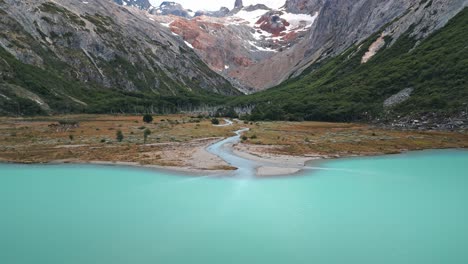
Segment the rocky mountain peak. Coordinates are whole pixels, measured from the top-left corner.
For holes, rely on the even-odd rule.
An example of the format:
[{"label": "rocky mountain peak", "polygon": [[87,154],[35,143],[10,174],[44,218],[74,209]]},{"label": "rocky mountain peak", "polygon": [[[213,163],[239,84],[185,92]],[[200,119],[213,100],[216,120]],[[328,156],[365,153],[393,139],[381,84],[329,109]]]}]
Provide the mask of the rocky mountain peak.
[{"label": "rocky mountain peak", "polygon": [[149,0],[114,0],[114,2],[120,5],[127,6],[131,6],[136,7],[143,10],[148,10],[152,6]]},{"label": "rocky mountain peak", "polygon": [[250,5],[246,7],[245,7],[242,9],[248,12],[250,12],[258,10],[271,10],[271,8],[263,4],[257,4],[253,5]]},{"label": "rocky mountain peak", "polygon": [[217,17],[223,17],[227,16],[230,12],[230,10],[226,7],[222,7],[217,11],[210,11],[200,10],[196,12],[195,13],[194,17],[202,16]]},{"label": "rocky mountain peak", "polygon": [[151,14],[158,15],[172,15],[187,18],[189,18],[193,17],[193,12],[190,10],[186,9],[180,4],[175,2],[169,1],[165,1],[161,3],[159,7],[150,9],[149,11]]},{"label": "rocky mountain peak", "polygon": [[244,7],[243,2],[242,0],[236,0],[234,5],[234,9],[240,9]]}]

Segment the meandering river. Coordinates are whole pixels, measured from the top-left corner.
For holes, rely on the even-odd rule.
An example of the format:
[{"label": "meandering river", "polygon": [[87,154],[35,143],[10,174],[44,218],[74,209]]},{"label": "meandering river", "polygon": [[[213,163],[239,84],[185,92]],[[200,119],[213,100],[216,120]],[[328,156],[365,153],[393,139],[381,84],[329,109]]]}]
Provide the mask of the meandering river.
[{"label": "meandering river", "polygon": [[[96,263],[185,263],[357,263],[362,264],[373,263],[468,263],[468,152],[460,150],[441,150],[416,152],[388,156],[334,160],[310,166],[317,168],[304,171],[300,176],[263,179],[248,177],[190,177],[154,170],[112,166],[78,165],[30,165],[0,164],[0,263],[16,264],[23,263],[71,264]],[[233,155],[228,157],[233,165],[246,162]],[[252,173],[253,167],[244,165],[245,173]]]}]

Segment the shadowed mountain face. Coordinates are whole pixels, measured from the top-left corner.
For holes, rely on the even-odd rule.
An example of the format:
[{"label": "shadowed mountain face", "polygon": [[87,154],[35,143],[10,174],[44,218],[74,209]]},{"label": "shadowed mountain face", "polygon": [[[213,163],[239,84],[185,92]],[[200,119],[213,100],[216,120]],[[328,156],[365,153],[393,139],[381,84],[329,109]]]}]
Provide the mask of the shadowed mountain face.
[{"label": "shadowed mountain face", "polygon": [[[85,2],[68,0],[57,2],[39,0],[24,1],[2,0],[0,4],[0,59],[2,91],[2,98],[21,98],[45,103],[38,103],[44,110],[48,104],[54,110],[54,102],[61,100],[67,105],[86,108],[88,100],[95,100],[79,90],[84,89],[91,91],[119,91],[129,93],[144,93],[153,96],[177,96],[185,94],[215,93],[229,95],[240,94],[226,80],[208,68],[199,58],[180,38],[176,38],[168,29],[148,19],[146,12],[134,8],[130,9],[112,4],[105,0],[101,0]],[[55,77],[47,78],[54,84],[63,82],[63,86],[53,88],[42,79],[42,70]],[[74,83],[75,88],[71,89],[67,82]],[[53,102],[47,102],[51,98],[55,98]]]}]

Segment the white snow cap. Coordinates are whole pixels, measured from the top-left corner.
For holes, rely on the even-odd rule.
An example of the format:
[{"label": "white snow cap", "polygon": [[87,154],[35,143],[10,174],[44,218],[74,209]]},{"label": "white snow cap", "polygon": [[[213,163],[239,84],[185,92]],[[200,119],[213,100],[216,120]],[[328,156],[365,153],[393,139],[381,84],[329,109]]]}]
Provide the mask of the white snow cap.
[{"label": "white snow cap", "polygon": [[[171,0],[171,1],[179,3],[185,8],[191,9],[195,11],[200,10],[205,10],[214,11],[219,10],[219,8],[223,6],[232,9],[234,6],[235,0],[205,0],[201,1],[187,0]],[[243,5],[246,6],[257,4],[263,4],[273,9],[277,9],[281,7],[285,4],[286,0],[243,0]],[[159,6],[164,0],[150,0],[151,4],[155,6]]]}]

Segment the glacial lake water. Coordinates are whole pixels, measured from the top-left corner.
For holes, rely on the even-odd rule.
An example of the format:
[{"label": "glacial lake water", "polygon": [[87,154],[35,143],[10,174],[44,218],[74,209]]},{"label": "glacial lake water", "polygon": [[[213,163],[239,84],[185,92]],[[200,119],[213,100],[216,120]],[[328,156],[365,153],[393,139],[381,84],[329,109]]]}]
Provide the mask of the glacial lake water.
[{"label": "glacial lake water", "polygon": [[159,171],[125,167],[82,165],[28,165],[0,164],[0,263],[11,264],[27,263],[42,264],[79,264],[162,263],[167,264],[210,263],[308,263],[357,263],[361,264],[412,263],[468,263],[468,152],[461,150],[441,150],[377,157],[334,160],[316,164],[320,169],[306,171],[299,176],[264,179],[196,177],[190,177]]}]

